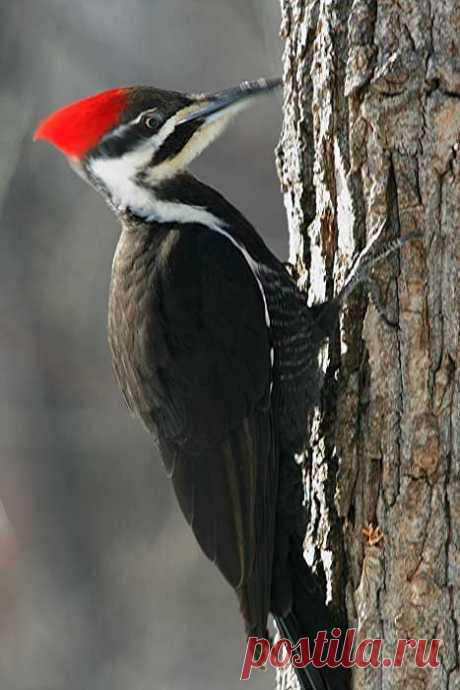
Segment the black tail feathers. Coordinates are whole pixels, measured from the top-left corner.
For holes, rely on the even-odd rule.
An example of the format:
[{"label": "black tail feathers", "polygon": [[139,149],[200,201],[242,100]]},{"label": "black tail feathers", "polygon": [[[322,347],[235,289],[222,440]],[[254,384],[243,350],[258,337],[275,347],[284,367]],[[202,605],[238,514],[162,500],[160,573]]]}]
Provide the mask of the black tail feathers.
[{"label": "black tail feathers", "polygon": [[[318,579],[312,572],[304,560],[301,543],[296,542],[291,549],[290,562],[293,591],[293,600],[291,612],[284,616],[279,616],[275,618],[281,637],[287,638],[295,646],[301,638],[308,638],[310,653],[312,655],[315,639],[318,631],[325,631],[327,640],[331,640],[331,632],[333,628],[339,628],[341,633],[338,651],[339,656],[342,647],[345,632],[344,625],[338,625],[334,622],[324,600],[324,594],[321,589]],[[350,671],[342,667],[332,668],[325,666],[319,669],[310,663],[295,669],[300,686],[302,690],[345,690],[349,687]],[[323,660],[327,651],[326,645],[322,656]]]}]

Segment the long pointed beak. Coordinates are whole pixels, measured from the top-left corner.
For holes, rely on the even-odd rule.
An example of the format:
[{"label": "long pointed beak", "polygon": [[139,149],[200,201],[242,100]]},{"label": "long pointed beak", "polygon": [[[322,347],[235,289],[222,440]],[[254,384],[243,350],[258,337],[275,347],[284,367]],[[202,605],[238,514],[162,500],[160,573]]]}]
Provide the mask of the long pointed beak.
[{"label": "long pointed beak", "polygon": [[194,121],[198,119],[202,119],[208,122],[212,121],[220,115],[230,110],[240,110],[250,103],[256,97],[270,92],[280,87],[282,83],[281,79],[262,79],[255,81],[242,83],[238,86],[213,94],[206,94],[195,97],[197,106],[202,101],[203,105],[193,112],[185,116],[181,123],[186,123]]}]

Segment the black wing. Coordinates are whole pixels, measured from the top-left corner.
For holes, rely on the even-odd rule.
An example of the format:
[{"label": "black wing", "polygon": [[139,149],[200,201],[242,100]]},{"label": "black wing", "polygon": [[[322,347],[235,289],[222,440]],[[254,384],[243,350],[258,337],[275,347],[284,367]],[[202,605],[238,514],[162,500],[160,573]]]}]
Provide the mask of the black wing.
[{"label": "black wing", "polygon": [[155,402],[144,407],[144,420],[155,424],[165,465],[171,476],[181,508],[205,554],[217,564],[225,577],[238,593],[248,632],[265,634],[270,597],[278,471],[277,445],[272,421],[270,400],[271,366],[269,334],[265,319],[264,303],[257,281],[241,252],[225,237],[199,226],[189,226],[170,233],[157,258],[151,292],[150,317],[146,338],[150,376],[144,377],[148,400]]}]

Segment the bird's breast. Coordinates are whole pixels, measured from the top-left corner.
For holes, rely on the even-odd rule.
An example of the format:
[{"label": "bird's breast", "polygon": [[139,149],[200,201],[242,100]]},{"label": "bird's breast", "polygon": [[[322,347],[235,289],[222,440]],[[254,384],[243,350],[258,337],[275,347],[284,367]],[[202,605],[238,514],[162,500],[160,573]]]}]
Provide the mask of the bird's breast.
[{"label": "bird's breast", "polygon": [[[152,329],[152,320],[161,320],[161,315],[155,312],[155,296],[157,289],[159,269],[172,237],[170,233],[159,229],[155,233],[141,229],[131,230],[124,229],[120,235],[113,261],[109,301],[108,333],[114,371],[124,397],[130,409],[139,416],[150,429],[154,431],[154,420],[151,413],[158,404],[155,393],[155,378],[158,374],[158,367],[161,363],[161,343],[162,327]],[[154,332],[156,340],[154,349],[152,339]]]}]

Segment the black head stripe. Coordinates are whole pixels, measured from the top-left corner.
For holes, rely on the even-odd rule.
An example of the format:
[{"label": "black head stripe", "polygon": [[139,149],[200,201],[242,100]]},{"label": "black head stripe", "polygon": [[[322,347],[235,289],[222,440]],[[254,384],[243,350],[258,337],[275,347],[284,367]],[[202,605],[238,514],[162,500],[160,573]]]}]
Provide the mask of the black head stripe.
[{"label": "black head stripe", "polygon": [[117,158],[137,148],[141,142],[149,138],[137,127],[133,126],[128,128],[120,134],[111,134],[102,140],[102,141],[97,148],[99,154],[107,158]]},{"label": "black head stripe", "polygon": [[199,119],[191,122],[178,125],[170,135],[166,139],[154,155],[151,164],[155,166],[179,154],[196,131],[200,128],[203,123],[203,120]]}]

